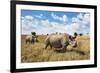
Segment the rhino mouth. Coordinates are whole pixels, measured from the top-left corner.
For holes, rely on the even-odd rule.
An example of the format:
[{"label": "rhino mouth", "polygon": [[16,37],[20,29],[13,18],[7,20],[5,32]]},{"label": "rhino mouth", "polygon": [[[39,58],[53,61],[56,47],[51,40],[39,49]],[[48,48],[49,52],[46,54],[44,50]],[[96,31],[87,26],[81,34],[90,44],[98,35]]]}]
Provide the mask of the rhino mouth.
[{"label": "rhino mouth", "polygon": [[76,44],[72,47],[76,48],[77,46],[77,44]]},{"label": "rhino mouth", "polygon": [[71,41],[70,44],[72,47],[76,48],[77,46],[77,42],[75,41]]}]

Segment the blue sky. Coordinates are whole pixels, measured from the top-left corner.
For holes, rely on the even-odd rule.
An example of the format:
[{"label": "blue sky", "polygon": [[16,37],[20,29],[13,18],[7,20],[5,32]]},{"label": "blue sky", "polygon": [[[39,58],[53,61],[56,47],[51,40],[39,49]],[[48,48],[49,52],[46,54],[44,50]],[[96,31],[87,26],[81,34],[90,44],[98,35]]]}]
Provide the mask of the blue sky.
[{"label": "blue sky", "polygon": [[90,15],[89,13],[77,12],[67,12],[53,11],[49,11],[33,10],[21,10],[21,16],[22,30],[22,34],[29,34],[33,31],[37,33],[38,34],[42,34],[53,33],[57,32],[62,33],[66,33],[73,34],[75,32],[82,33],[86,34],[84,33],[89,33],[90,27]]},{"label": "blue sky", "polygon": [[[37,10],[22,10],[21,12],[22,16],[27,16],[28,15],[34,17],[38,19],[42,19],[43,20],[48,19],[50,21],[56,21],[58,20],[54,20],[51,15],[51,13],[53,13],[60,17],[64,15],[68,15],[67,16],[70,20],[72,17],[76,17],[79,13],[80,12],[60,12],[54,11],[56,12],[52,11],[43,11],[39,10],[41,11]],[[40,15],[42,15],[40,14],[45,15],[41,18],[35,17]],[[59,23],[59,20],[58,21]]]}]

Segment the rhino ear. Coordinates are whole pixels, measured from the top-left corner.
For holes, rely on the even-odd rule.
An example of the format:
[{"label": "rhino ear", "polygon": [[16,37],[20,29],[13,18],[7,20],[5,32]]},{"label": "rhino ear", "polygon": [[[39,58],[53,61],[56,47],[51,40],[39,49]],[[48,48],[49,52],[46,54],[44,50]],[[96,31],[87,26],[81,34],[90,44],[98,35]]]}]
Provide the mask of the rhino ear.
[{"label": "rhino ear", "polygon": [[74,35],[73,39],[76,39],[78,35],[79,34],[75,32]]}]

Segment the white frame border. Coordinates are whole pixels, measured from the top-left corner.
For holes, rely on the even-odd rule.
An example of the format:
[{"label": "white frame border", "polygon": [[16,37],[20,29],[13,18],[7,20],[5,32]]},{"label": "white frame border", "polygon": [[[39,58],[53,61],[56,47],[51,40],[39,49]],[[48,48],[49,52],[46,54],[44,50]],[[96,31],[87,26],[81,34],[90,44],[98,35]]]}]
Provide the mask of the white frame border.
[{"label": "white frame border", "polygon": [[[94,64],[94,9],[81,8],[77,8],[63,7],[56,7],[46,6],[42,6],[28,5],[18,5],[17,3],[16,8],[16,69],[20,69],[21,67],[21,69],[26,68],[33,68],[48,67],[62,66],[66,66],[81,65],[85,65]],[[91,22],[89,23],[91,24],[90,31],[91,35],[90,33],[90,49],[91,47],[90,54],[90,60],[86,60],[72,61],[67,61],[53,62],[43,62],[29,63],[21,63],[21,46],[20,48],[21,44],[21,32],[20,25],[21,27],[20,23],[21,22],[20,18],[21,19],[20,15],[21,17],[21,9],[26,9],[37,10],[41,10],[56,11],[67,11],[74,12],[72,11],[77,12],[81,12],[79,11],[86,12],[90,12],[90,15],[92,15],[90,19]]]}]

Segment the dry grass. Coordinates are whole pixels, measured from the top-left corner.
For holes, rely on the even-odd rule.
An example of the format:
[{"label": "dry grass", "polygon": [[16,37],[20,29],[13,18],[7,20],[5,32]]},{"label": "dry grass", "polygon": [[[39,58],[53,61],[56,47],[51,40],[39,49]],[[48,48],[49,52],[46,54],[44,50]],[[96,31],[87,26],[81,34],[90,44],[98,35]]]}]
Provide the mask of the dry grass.
[{"label": "dry grass", "polygon": [[54,61],[61,61],[76,60],[85,60],[90,58],[90,40],[88,36],[80,36],[76,39],[78,44],[79,45],[75,48],[70,47],[72,46],[68,46],[68,50],[67,51],[62,53],[63,52],[58,52],[54,51],[53,47],[52,50],[49,46],[47,49],[44,49],[45,43],[44,45],[44,41],[46,37],[47,36],[41,35],[39,35],[38,38],[39,42],[33,43],[35,44],[31,44],[27,43],[26,45],[25,41],[25,37],[26,36],[22,35],[22,39],[21,54],[21,62],[24,63],[35,62],[39,62]]}]

